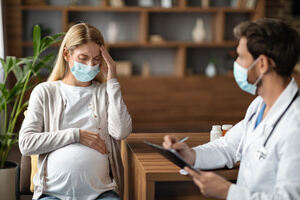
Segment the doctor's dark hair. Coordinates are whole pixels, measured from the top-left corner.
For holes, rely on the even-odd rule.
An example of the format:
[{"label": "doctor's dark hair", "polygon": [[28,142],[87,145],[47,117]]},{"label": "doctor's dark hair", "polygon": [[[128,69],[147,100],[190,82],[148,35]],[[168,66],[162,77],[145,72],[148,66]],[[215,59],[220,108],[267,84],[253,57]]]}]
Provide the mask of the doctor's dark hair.
[{"label": "doctor's dark hair", "polygon": [[295,66],[298,61],[300,50],[300,39],[298,33],[293,29],[281,20],[275,19],[271,19],[263,18],[265,19],[260,19],[253,22],[249,21],[241,23],[234,28],[234,34],[237,39],[241,39],[244,36],[247,40],[247,44],[248,50],[254,59],[263,54],[274,61],[276,65],[274,69],[279,75],[284,76],[290,76],[292,73]]},{"label": "doctor's dark hair", "polygon": [[[67,32],[60,46],[60,47],[54,67],[48,79],[48,81],[52,81],[61,80],[69,71],[68,63],[65,61],[64,56],[64,49],[66,48],[72,54],[73,50],[80,46],[89,42],[93,42],[99,45],[99,46],[104,45],[104,40],[102,35],[100,31],[95,27],[91,25],[84,23],[80,23],[72,26]],[[93,79],[96,81],[103,82],[104,78],[102,77],[101,73],[97,73],[99,74]]]}]

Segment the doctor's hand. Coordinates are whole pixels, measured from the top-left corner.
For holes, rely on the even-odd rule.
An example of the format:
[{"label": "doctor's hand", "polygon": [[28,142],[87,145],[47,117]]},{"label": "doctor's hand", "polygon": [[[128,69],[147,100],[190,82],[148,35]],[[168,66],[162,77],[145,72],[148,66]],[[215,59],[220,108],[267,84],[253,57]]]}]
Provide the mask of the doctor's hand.
[{"label": "doctor's hand", "polygon": [[102,56],[104,60],[104,62],[101,66],[100,68],[105,78],[108,80],[112,79],[117,78],[116,68],[116,64],[115,62],[110,55],[107,50],[102,44],[100,47],[100,51]]},{"label": "doctor's hand", "polygon": [[85,130],[80,130],[80,143],[93,149],[94,149],[99,152],[103,154],[108,154],[106,146],[104,142],[98,134],[98,133],[93,132]]},{"label": "doctor's hand", "polygon": [[166,135],[164,138],[163,147],[166,149],[170,149],[172,148],[176,150],[189,164],[194,165],[195,161],[196,153],[194,152],[196,151],[191,148],[185,143],[178,143],[179,139],[175,136],[170,135]]},{"label": "doctor's hand", "polygon": [[212,172],[207,172],[201,171],[198,173],[185,166],[184,170],[188,172],[193,178],[194,183],[199,187],[200,191],[204,196],[209,197],[222,199],[226,199],[228,194],[231,183],[220,176]]}]

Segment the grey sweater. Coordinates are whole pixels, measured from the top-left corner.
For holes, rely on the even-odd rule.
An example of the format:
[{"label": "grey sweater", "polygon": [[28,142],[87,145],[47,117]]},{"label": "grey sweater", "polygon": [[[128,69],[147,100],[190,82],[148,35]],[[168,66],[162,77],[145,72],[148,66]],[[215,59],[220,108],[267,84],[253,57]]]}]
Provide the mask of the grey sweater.
[{"label": "grey sweater", "polygon": [[[43,192],[44,182],[44,177],[46,173],[45,167],[47,162],[47,157],[50,152],[72,143],[78,143],[80,139],[79,128],[71,128],[63,130],[59,130],[62,115],[64,111],[65,104],[59,89],[59,81],[54,82],[44,82],[35,87],[31,94],[27,113],[21,128],[19,138],[19,144],[20,150],[23,155],[28,155],[39,154],[38,165],[38,172],[34,179],[35,186],[33,199],[38,199]],[[93,97],[93,105],[94,111],[99,116],[97,119],[102,131],[106,131],[110,136],[111,149],[109,149],[109,161],[112,174],[118,186],[117,192],[122,198],[123,192],[123,168],[120,153],[120,140],[124,139],[131,133],[132,127],[131,118],[123,101],[120,88],[120,85],[116,79],[112,79],[105,83],[93,82],[96,86],[96,91]]]}]

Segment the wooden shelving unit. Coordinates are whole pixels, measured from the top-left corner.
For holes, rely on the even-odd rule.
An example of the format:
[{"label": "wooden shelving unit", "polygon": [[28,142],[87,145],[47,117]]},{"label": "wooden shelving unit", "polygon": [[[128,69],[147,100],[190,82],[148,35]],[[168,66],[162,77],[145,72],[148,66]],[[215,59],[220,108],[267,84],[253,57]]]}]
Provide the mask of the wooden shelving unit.
[{"label": "wooden shelving unit", "polygon": [[[79,6],[43,5],[24,5],[21,0],[6,0],[7,22],[7,37],[12,38],[8,46],[8,51],[11,55],[22,56],[32,47],[32,43],[29,38],[28,27],[24,26],[31,23],[26,21],[26,16],[37,11],[44,15],[49,14],[49,18],[44,23],[51,23],[52,16],[60,20],[55,26],[57,30],[63,31],[67,31],[73,16],[93,14],[93,15],[101,13],[101,17],[107,13],[111,16],[116,15],[131,15],[137,21],[136,30],[136,36],[135,40],[124,40],[113,43],[106,44],[109,49],[136,49],[176,49],[176,53],[174,58],[175,64],[173,67],[173,72],[168,76],[177,76],[182,77],[187,75],[187,53],[188,49],[215,48],[224,48],[228,51],[229,48],[233,49],[237,44],[235,41],[226,39],[225,34],[228,21],[226,15],[246,15],[248,19],[253,20],[263,17],[264,15],[265,0],[258,0],[255,9],[224,7],[214,7],[204,8],[197,6],[190,6],[190,0],[178,0],[177,5],[171,8],[151,7],[139,7],[138,4],[119,8],[109,6],[108,0],[102,0],[101,5],[95,6],[85,5]],[[192,41],[191,36],[188,36],[184,39],[170,38],[172,39],[165,38],[165,41],[157,43],[150,42],[149,37],[154,32],[162,29],[153,30],[153,26],[159,23],[157,15],[161,15],[167,19],[169,14],[171,16],[166,26],[168,30],[168,25],[173,23],[171,17],[184,18],[187,14],[192,20],[197,17],[203,17],[208,19],[207,24],[209,24],[208,31],[208,36],[211,38],[201,43],[196,43]],[[182,24],[179,24],[175,27],[181,28]],[[57,49],[59,44],[52,46]],[[89,20],[93,17],[85,17]],[[159,26],[164,28],[164,24]],[[189,33],[193,30],[187,30]],[[10,13],[18,13],[13,15]],[[169,31],[164,34],[169,34]],[[17,39],[15,35],[19,36]],[[103,30],[103,26],[100,30]]]},{"label": "wooden shelving unit", "polygon": [[[7,47],[6,55],[14,55],[18,57],[26,55],[32,55],[32,43],[30,39],[31,26],[41,20],[45,24],[52,25],[53,33],[67,31],[69,23],[78,20],[86,21],[98,27],[105,36],[106,21],[118,20],[125,24],[122,28],[122,34],[127,36],[115,43],[106,44],[115,60],[129,60],[133,62],[133,75],[129,77],[119,77],[122,88],[123,96],[133,120],[134,131],[142,132],[185,131],[209,131],[212,124],[233,124],[242,119],[249,104],[254,97],[240,90],[232,77],[224,75],[232,64],[233,58],[224,61],[228,56],[227,51],[233,53],[237,44],[232,37],[232,29],[234,25],[244,20],[253,20],[264,17],[265,11],[265,0],[257,0],[256,9],[240,9],[229,7],[215,7],[203,8],[195,5],[200,5],[198,0],[178,0],[178,6],[168,9],[159,7],[143,8],[137,6],[137,0],[125,0],[130,6],[119,8],[110,7],[107,0],[102,0],[102,4],[97,6],[64,6],[60,5],[34,6],[23,5],[21,0],[6,0],[4,9]],[[197,43],[192,41],[191,33],[197,17],[204,18],[209,38],[205,42]],[[218,74],[215,78],[209,78],[204,75],[204,69],[211,56],[216,57]],[[139,70],[144,61],[152,61],[150,69],[156,70],[151,77],[145,78],[141,76]],[[149,38],[151,34],[160,34],[166,39],[163,43],[152,43]],[[55,44],[51,50],[57,50],[60,44]],[[295,77],[299,84],[299,74]],[[45,77],[38,81],[46,81]],[[57,3],[65,0],[56,0]]]},{"label": "wooden shelving unit", "polygon": [[[157,61],[150,67],[154,67],[157,73],[147,78],[142,77],[139,70],[134,70],[133,76],[118,78],[122,86],[124,99],[132,117],[134,130],[139,132],[148,131],[208,131],[214,123],[235,123],[242,119],[245,111],[253,97],[241,91],[231,77],[220,73],[215,78],[208,78],[203,73],[210,56],[215,55],[217,60],[222,60],[225,52],[234,51],[237,44],[232,37],[232,29],[234,25],[244,20],[253,20],[264,17],[265,11],[265,0],[257,0],[256,9],[240,9],[228,7],[216,7],[204,8],[197,6],[191,6],[191,0],[178,0],[178,6],[169,9],[157,7],[143,8],[133,4],[136,0],[124,0],[132,5],[121,8],[114,8],[109,6],[107,0],[102,0],[103,4],[98,6],[63,6],[59,5],[33,6],[23,5],[21,0],[4,0],[5,27],[6,45],[6,54],[21,57],[27,55],[32,55],[32,42],[30,38],[31,26],[40,20],[45,24],[49,24],[53,26],[52,34],[68,30],[69,23],[79,19],[84,15],[83,21],[99,24],[99,21],[110,21],[115,15],[120,17],[116,19],[124,22],[129,28],[125,27],[130,34],[135,33],[135,37],[127,37],[115,43],[106,44],[115,60],[133,60],[134,67],[140,67],[143,60]],[[200,43],[193,42],[190,35],[194,26],[196,17],[204,17],[205,21],[210,39]],[[159,43],[152,43],[149,39],[150,35],[158,33],[164,37],[166,41]],[[232,67],[232,62],[220,62],[218,67],[227,65]],[[105,33],[105,24],[101,24],[100,30]],[[54,44],[51,51],[58,49],[59,44]],[[127,24],[129,20],[134,20],[134,24]],[[44,77],[38,81],[45,81],[47,77]],[[60,3],[65,0],[55,0]],[[190,75],[191,68],[193,73],[195,75]],[[108,14],[111,18],[104,18]],[[299,74],[296,78],[299,83]],[[197,65],[203,68],[197,69]],[[198,4],[197,0],[192,1]],[[32,12],[36,15],[31,16]]]}]

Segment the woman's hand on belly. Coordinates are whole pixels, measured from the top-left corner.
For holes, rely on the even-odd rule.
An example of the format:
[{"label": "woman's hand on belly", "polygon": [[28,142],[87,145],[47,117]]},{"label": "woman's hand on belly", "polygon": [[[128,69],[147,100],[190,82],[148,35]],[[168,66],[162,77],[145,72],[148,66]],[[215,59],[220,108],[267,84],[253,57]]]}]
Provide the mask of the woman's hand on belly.
[{"label": "woman's hand on belly", "polygon": [[106,146],[104,142],[98,134],[98,133],[93,132],[85,130],[80,130],[80,142],[81,144],[94,149],[99,152],[103,154],[108,154]]}]

